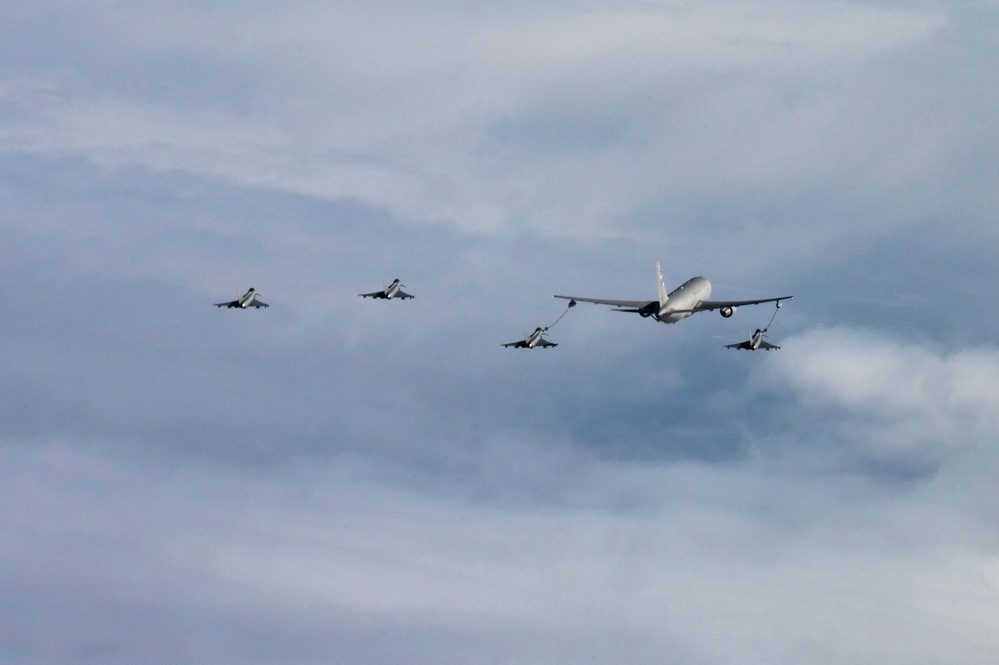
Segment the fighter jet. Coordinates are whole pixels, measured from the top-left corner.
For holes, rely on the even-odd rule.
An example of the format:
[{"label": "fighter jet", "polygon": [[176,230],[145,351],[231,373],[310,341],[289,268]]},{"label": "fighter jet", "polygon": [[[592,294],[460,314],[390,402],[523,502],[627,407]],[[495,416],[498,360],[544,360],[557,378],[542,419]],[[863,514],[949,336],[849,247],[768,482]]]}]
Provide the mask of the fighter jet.
[{"label": "fighter jet", "polygon": [[402,291],[401,288],[406,285],[401,284],[399,279],[395,279],[391,284],[380,291],[364,294],[359,294],[360,297],[366,298],[385,299],[390,300],[394,298],[398,298],[402,300],[415,298],[413,296]]},{"label": "fighter jet", "polygon": [[656,266],[659,296],[658,301],[637,301],[602,299],[575,296],[555,295],[555,298],[609,305],[616,307],[615,311],[639,313],[643,317],[651,317],[660,322],[670,324],[681,320],[696,312],[718,310],[723,317],[728,318],[734,314],[737,307],[772,302],[779,303],[794,296],[785,296],[752,300],[734,301],[710,301],[711,287],[710,282],[702,276],[693,277],[671,292],[667,293],[658,261]]},{"label": "fighter jet", "polygon": [[549,328],[542,328],[538,327],[533,333],[526,334],[524,340],[503,344],[500,346],[504,347],[523,348],[532,349],[536,347],[554,347],[559,344],[547,341],[543,337]]},{"label": "fighter jet", "polygon": [[751,336],[749,340],[738,343],[725,345],[725,348],[740,349],[754,351],[758,349],[771,350],[779,349],[782,347],[769,343],[763,339],[767,329],[757,329]]},{"label": "fighter jet", "polygon": [[239,296],[236,300],[227,302],[217,303],[213,305],[219,307],[236,308],[245,309],[249,307],[260,308],[266,308],[270,306],[257,299],[258,294],[252,286],[243,296]]}]

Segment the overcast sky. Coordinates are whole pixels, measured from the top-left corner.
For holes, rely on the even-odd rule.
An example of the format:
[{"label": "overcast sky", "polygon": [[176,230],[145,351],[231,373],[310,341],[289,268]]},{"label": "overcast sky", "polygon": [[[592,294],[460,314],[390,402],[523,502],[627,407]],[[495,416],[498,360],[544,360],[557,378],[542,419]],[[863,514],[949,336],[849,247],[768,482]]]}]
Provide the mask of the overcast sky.
[{"label": "overcast sky", "polygon": [[[999,310],[990,299],[999,280],[999,5],[995,2],[618,1],[488,2],[33,2],[6,2],[0,14],[0,653],[3,663],[686,664],[992,665],[999,649]],[[780,352],[752,353],[724,349],[769,321],[773,306],[743,307],[730,320],[705,312],[671,326],[583,303],[549,331],[559,348],[529,351],[500,348],[567,311],[555,293],[635,300],[656,298],[655,261],[671,287],[703,274],[719,300],[794,295],[769,330]],[[398,276],[417,299],[387,302],[357,298]],[[245,311],[212,308],[253,286],[271,308]]]}]

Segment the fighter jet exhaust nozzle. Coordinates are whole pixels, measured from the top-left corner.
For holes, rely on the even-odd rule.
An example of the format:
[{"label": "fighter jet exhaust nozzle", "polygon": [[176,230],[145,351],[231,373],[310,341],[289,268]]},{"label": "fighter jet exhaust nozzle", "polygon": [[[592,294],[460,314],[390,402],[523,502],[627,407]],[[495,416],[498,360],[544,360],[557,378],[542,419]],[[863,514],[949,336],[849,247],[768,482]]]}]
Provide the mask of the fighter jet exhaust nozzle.
[{"label": "fighter jet exhaust nozzle", "polygon": [[737,308],[735,307],[722,307],[719,311],[722,317],[726,318],[730,318],[735,312]]}]

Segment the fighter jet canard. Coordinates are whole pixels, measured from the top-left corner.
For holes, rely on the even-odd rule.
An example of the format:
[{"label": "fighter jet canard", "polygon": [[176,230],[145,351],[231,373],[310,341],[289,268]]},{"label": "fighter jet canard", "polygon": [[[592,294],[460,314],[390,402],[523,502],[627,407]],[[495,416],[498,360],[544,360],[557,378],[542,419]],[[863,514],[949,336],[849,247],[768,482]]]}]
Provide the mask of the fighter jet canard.
[{"label": "fighter jet canard", "polygon": [[251,287],[244,295],[238,296],[236,300],[227,302],[217,303],[213,306],[221,307],[247,309],[248,307],[261,308],[267,308],[269,305],[257,299],[259,294]]},{"label": "fighter jet canard", "polygon": [[759,349],[768,350],[776,350],[782,347],[772,344],[762,339],[766,333],[766,329],[757,329],[748,340],[742,342],[725,345],[725,348],[749,350],[754,351]]},{"label": "fighter jet canard", "polygon": [[536,347],[546,347],[548,348],[558,346],[557,343],[550,342],[544,339],[544,334],[547,332],[548,328],[537,327],[533,333],[527,333],[524,340],[502,344],[501,347],[508,347],[532,349]]},{"label": "fighter jet canard", "polygon": [[658,301],[638,301],[603,299],[574,296],[557,295],[553,297],[568,300],[615,306],[615,311],[639,313],[643,317],[651,317],[662,323],[675,323],[697,312],[718,310],[725,319],[731,317],[738,307],[772,302],[779,303],[794,296],[784,296],[750,300],[728,301],[714,301],[708,300],[711,294],[711,283],[702,276],[693,277],[671,292],[667,293],[658,261],[656,265],[659,296]]},{"label": "fighter jet canard", "polygon": [[412,299],[415,297],[405,292],[400,289],[406,285],[401,284],[400,279],[395,279],[392,283],[380,291],[363,294],[359,294],[360,297],[365,298],[384,299],[389,300],[397,298],[401,300]]}]

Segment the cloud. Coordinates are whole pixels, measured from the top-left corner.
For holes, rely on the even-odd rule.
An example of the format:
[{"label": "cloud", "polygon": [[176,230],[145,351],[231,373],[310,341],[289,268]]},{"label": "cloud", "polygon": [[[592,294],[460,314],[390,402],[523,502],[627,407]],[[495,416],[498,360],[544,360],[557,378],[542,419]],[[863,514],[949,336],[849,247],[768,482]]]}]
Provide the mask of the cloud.
[{"label": "cloud", "polygon": [[[882,662],[988,662],[997,628],[989,609],[995,590],[999,533],[991,523],[996,455],[974,423],[962,433],[977,445],[948,446],[949,428],[967,426],[966,411],[980,409],[996,385],[997,357],[991,348],[945,355],[865,330],[831,329],[788,338],[780,354],[738,356],[769,364],[731,388],[747,403],[729,417],[742,420],[753,447],[749,457],[717,463],[687,461],[616,461],[594,457],[587,446],[506,432],[482,437],[449,464],[413,473],[404,460],[358,451],[323,460],[307,457],[270,466],[242,467],[174,458],[164,452],[59,442],[3,445],[6,568],[7,606],[36,607],[62,626],[58,640],[48,642],[40,623],[2,634],[8,652],[78,657],[93,650],[123,660],[173,653],[211,655],[222,662],[245,656],[250,645],[265,658],[363,654],[371,662],[390,662],[403,650],[420,662],[459,662],[488,654],[564,663],[563,641],[578,659],[614,648],[620,662],[646,662],[652,656],[686,662],[842,662],[876,658]],[[938,446],[937,473],[901,485],[842,466],[844,458],[862,460],[910,429],[899,417],[932,407],[923,421]],[[777,441],[809,448],[807,461],[760,434],[780,418]],[[894,458],[926,456],[918,445],[892,448]],[[127,612],[128,638],[113,629]],[[844,440],[843,432],[857,432],[863,447]],[[843,380],[859,375],[861,388]]]},{"label": "cloud", "polygon": [[[282,7],[59,7],[36,3],[6,9],[0,25],[0,184],[3,263],[0,378],[0,561],[0,649],[13,660],[413,662],[986,663],[996,651],[995,591],[999,582],[995,437],[999,363],[979,285],[994,283],[994,67],[994,16],[980,5],[590,3],[333,7],[305,2]],[[671,327],[593,306],[574,307],[552,332],[554,352],[515,352],[498,347],[564,311],[551,293],[652,299],[657,258],[671,284],[704,273],[719,299],[795,293],[771,330],[784,349],[763,355],[723,349],[769,318],[771,310],[743,307],[731,321],[704,313]],[[261,312],[222,312],[210,306],[253,285],[273,307]],[[397,276],[418,296],[412,303],[373,303],[356,297]]]},{"label": "cloud", "polygon": [[[662,184],[691,193],[720,179],[739,190],[761,182],[785,183],[804,170],[827,180],[820,164],[810,164],[830,149],[851,149],[855,141],[842,142],[843,125],[858,112],[828,98],[844,79],[875,57],[926,44],[947,23],[940,11],[884,9],[845,5],[829,8],[799,3],[611,6],[586,9],[515,7],[501,11],[454,7],[448,3],[414,11],[322,9],[306,4],[283,11],[137,11],[80,16],[106,36],[100,46],[79,36],[68,41],[75,64],[27,61],[4,83],[19,120],[9,125],[4,142],[19,149],[82,153],[103,164],[174,169],[333,199],[349,195],[414,218],[445,219],[470,230],[503,231],[524,224],[550,232],[595,236],[627,231],[612,222],[659,206]],[[39,10],[26,21],[32,26],[56,19]],[[19,43],[31,30],[11,31]],[[83,67],[97,51],[99,66]]]},{"label": "cloud", "polygon": [[[892,340],[867,331],[845,328],[816,329],[788,341],[795,349],[776,361],[766,377],[769,385],[779,385],[795,396],[795,415],[788,416],[800,429],[791,437],[797,446],[802,441],[813,440],[808,453],[829,460],[841,455],[855,463],[863,461],[913,467],[914,471],[933,471],[946,460],[992,444],[998,423],[993,406],[999,402],[999,355],[993,347],[963,348],[941,355],[935,347]],[[812,445],[832,448],[819,452]]]}]

